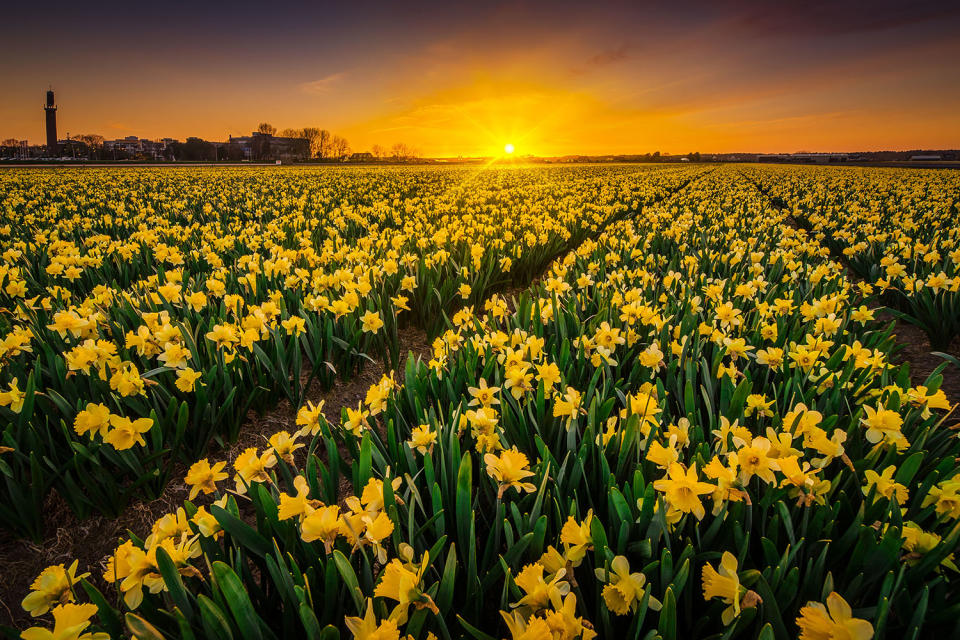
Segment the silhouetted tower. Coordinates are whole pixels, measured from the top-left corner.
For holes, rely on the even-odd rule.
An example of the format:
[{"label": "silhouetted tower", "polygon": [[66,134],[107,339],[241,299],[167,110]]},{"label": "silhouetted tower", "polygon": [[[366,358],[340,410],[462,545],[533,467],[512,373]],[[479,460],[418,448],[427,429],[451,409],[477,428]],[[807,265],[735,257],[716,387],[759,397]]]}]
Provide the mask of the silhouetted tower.
[{"label": "silhouetted tower", "polygon": [[46,94],[46,104],[44,108],[45,112],[46,120],[47,149],[50,156],[57,156],[59,152],[57,135],[56,118],[56,114],[57,108],[54,102],[54,94],[53,90],[48,90]]}]

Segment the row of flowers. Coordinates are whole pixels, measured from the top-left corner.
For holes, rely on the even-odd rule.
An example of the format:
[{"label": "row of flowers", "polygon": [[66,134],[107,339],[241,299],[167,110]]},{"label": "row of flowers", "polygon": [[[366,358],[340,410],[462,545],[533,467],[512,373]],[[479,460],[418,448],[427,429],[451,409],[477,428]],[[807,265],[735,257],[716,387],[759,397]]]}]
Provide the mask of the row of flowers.
[{"label": "row of flowers", "polygon": [[892,328],[879,321],[876,293],[849,278],[817,236],[797,227],[735,168],[723,168],[696,178],[662,203],[612,222],[604,232],[556,260],[541,281],[512,301],[495,295],[455,312],[433,342],[429,360],[413,360],[371,386],[364,400],[328,423],[320,406],[303,403],[293,429],[273,435],[263,448],[249,448],[231,466],[201,458],[189,470],[190,501],[157,522],[146,537],[123,540],[105,567],[84,578],[77,567],[52,567],[39,577],[23,606],[41,616],[50,611],[62,631],[147,637],[478,638],[708,637],[819,638],[921,637],[952,632],[956,623],[956,550],[960,537],[960,441],[945,420],[952,408],[935,374],[918,386],[892,361]]},{"label": "row of flowers", "polygon": [[560,169],[476,174],[436,170],[266,172],[256,169],[111,172],[7,172],[2,178],[0,234],[0,299],[9,313],[0,317],[0,442],[5,485],[0,488],[0,526],[37,539],[43,534],[43,500],[54,489],[78,515],[119,513],[132,497],[158,495],[175,464],[193,462],[213,444],[234,441],[250,410],[261,410],[284,398],[297,407],[314,384],[328,389],[338,379],[350,378],[370,356],[400,365],[398,327],[411,322],[430,328],[459,306],[486,296],[491,288],[521,281],[561,250],[596,232],[600,224],[669,194],[699,169]]},{"label": "row of flowers", "polygon": [[804,168],[778,171],[754,170],[753,177],[767,193],[788,208],[799,222],[823,237],[825,245],[845,261],[902,318],[923,328],[935,348],[945,349],[960,333],[960,227],[956,223],[959,210],[955,195],[960,184],[954,171],[891,171],[879,169],[847,169],[838,171]]}]

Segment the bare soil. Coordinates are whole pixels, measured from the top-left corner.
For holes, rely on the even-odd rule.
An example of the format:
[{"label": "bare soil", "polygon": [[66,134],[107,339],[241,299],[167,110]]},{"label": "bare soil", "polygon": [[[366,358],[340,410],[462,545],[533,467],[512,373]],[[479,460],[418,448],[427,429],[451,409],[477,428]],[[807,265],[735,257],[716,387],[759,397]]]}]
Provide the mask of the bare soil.
[{"label": "bare soil", "polygon": [[[894,333],[899,349],[893,354],[892,359],[895,364],[909,363],[911,380],[915,386],[923,384],[934,370],[945,362],[945,358],[935,355],[925,332],[914,325],[904,322],[897,322]],[[943,381],[941,387],[951,405],[960,402],[960,369],[949,363],[942,373]],[[941,352],[960,358],[960,335],[954,339],[949,347]],[[882,319],[889,321],[893,317],[888,315]],[[960,420],[960,415],[953,415]]]}]

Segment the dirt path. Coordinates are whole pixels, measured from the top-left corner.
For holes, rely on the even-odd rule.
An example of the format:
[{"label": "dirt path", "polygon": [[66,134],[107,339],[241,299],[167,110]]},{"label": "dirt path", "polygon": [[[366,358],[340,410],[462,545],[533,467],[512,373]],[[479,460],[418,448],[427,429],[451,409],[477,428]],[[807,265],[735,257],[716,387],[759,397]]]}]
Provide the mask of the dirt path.
[{"label": "dirt path", "polygon": [[[911,381],[915,385],[922,385],[934,370],[946,361],[941,357],[936,355],[925,332],[914,325],[898,320],[895,329],[895,338],[900,349],[894,353],[892,359],[895,364],[909,364]],[[952,405],[960,402],[960,369],[949,363],[947,367],[942,373],[943,381],[941,388]],[[960,337],[956,337],[946,350],[942,351],[960,359]],[[888,321],[895,319],[889,314],[884,314],[882,318]],[[956,416],[960,421],[960,414]]]}]

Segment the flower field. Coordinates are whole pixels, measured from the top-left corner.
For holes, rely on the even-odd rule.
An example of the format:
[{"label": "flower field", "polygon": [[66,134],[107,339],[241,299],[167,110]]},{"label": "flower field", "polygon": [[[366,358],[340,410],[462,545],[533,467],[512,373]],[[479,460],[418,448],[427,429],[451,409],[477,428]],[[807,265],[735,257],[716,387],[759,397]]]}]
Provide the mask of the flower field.
[{"label": "flower field", "polygon": [[[33,627],[5,631],[28,640],[80,638],[564,639],[583,638],[919,638],[960,635],[960,592],[955,554],[960,538],[960,443],[953,401],[939,388],[960,362],[949,353],[926,381],[896,363],[898,323],[915,323],[943,351],[960,332],[960,174],[944,171],[688,165],[578,165],[532,168],[442,168],[18,170],[0,172],[0,477],[0,526],[7,536],[43,540],[49,535],[48,504],[56,498],[78,519],[115,516],[183,481],[190,497],[151,527],[114,541],[100,565],[53,564],[10,606],[30,612]],[[229,460],[222,454],[262,411],[287,401],[297,417]],[[357,404],[332,415],[316,394],[335,394],[374,362],[385,372]],[[404,331],[420,332],[431,347],[422,358],[406,350]]]}]

